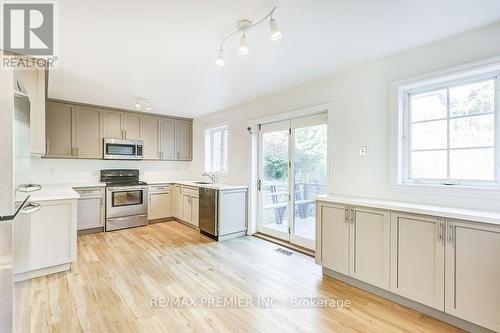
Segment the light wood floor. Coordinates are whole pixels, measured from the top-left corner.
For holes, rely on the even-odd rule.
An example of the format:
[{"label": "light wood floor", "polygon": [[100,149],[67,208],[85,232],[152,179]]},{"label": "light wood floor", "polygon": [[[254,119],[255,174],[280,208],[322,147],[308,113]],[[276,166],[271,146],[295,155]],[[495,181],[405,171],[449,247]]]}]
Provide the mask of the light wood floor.
[{"label": "light wood floor", "polygon": [[[297,253],[289,257],[274,251],[279,246],[254,237],[243,237],[217,243],[176,222],[167,222],[140,228],[78,237],[78,258],[71,271],[16,284],[16,300],[15,313],[16,331],[46,332],[189,332],[251,332],[256,331],[319,332],[460,332],[456,328],[333,279],[321,276],[321,270],[311,257]],[[283,300],[298,296],[350,300],[352,305],[341,310],[333,308],[244,308],[240,307],[224,308],[203,307],[165,308],[151,307],[151,297],[278,297]]]}]

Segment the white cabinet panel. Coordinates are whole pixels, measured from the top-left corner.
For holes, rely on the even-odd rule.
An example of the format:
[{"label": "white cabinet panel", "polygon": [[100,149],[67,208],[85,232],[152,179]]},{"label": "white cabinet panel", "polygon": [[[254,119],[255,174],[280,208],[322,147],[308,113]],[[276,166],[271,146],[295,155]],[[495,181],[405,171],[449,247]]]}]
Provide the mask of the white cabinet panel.
[{"label": "white cabinet panel", "polygon": [[444,220],[439,218],[427,217],[413,214],[391,213],[392,233],[391,291],[431,307],[444,311]]},{"label": "white cabinet panel", "polygon": [[88,199],[78,199],[78,211],[77,216],[78,220],[78,230],[82,230],[94,228],[104,227],[102,216],[104,207],[103,206],[103,199],[97,198],[92,198]]},{"label": "white cabinet panel", "polygon": [[350,246],[350,275],[355,278],[374,285],[384,289],[389,289],[390,247],[390,213],[387,211],[362,207],[355,207],[351,213]]},{"label": "white cabinet panel", "polygon": [[500,226],[483,225],[469,222],[448,221],[447,230],[446,259],[446,312],[496,331],[500,331]]},{"label": "white cabinet panel", "polygon": [[150,193],[149,195],[150,199],[149,204],[149,220],[167,218],[172,216],[172,196],[170,192],[163,193]]},{"label": "white cabinet panel", "polygon": [[[41,209],[29,215],[20,215],[19,222],[15,229],[14,250],[14,273],[17,274],[16,280],[21,280],[32,277],[47,274],[42,272],[36,273],[37,270],[49,269],[56,266],[73,262],[76,258],[77,214],[77,200],[58,200],[41,202]],[[32,276],[29,272],[33,272]]]},{"label": "white cabinet panel", "polygon": [[347,206],[341,205],[320,203],[318,206],[318,217],[321,222],[317,229],[320,236],[316,253],[321,264],[325,267],[344,274],[349,274],[349,230]]}]

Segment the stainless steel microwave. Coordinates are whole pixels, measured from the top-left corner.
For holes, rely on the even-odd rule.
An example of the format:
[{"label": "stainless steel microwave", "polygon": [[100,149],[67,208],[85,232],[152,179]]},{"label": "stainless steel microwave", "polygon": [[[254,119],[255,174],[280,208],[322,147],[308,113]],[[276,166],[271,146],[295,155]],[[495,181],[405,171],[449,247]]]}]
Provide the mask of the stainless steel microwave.
[{"label": "stainless steel microwave", "polygon": [[105,138],[104,143],[103,152],[104,150],[103,159],[126,160],[139,160],[143,159],[143,140],[133,140],[113,139]]}]

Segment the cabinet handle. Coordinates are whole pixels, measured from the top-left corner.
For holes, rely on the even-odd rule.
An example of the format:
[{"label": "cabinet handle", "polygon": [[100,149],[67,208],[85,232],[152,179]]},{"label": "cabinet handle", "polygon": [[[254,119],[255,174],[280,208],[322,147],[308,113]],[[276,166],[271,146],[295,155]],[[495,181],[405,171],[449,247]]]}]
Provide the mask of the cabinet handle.
[{"label": "cabinet handle", "polygon": [[443,222],[441,219],[439,222],[439,227],[438,225],[439,231],[439,236],[438,234],[439,241],[442,241],[443,237]]},{"label": "cabinet handle", "polygon": [[345,210],[345,224],[349,223],[348,222],[348,208],[346,205]]},{"label": "cabinet handle", "polygon": [[40,210],[41,209],[41,205],[39,203],[31,202],[20,210],[21,214],[25,214],[28,215],[36,212]]},{"label": "cabinet handle", "polygon": [[448,226],[448,243],[452,243],[453,240],[452,235],[453,226],[452,223],[449,223]]},{"label": "cabinet handle", "polygon": [[351,224],[354,224],[355,222],[355,211],[353,206],[351,209]]}]

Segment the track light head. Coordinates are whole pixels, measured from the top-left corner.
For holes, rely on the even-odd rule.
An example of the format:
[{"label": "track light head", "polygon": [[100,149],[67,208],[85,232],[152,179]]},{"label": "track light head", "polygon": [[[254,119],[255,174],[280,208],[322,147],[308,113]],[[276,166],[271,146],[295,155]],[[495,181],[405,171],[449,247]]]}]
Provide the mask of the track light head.
[{"label": "track light head", "polygon": [[243,55],[247,55],[249,52],[246,36],[247,35],[243,34],[240,40],[240,46],[238,50],[239,54]]},{"label": "track light head", "polygon": [[277,23],[275,19],[271,18],[270,23],[269,22],[270,26],[271,33],[270,38],[274,41],[280,39],[282,36],[282,34],[278,27]]},{"label": "track light head", "polygon": [[218,58],[217,56],[216,64],[219,66],[223,66],[225,65],[224,52],[222,48],[221,48],[218,53]]}]

